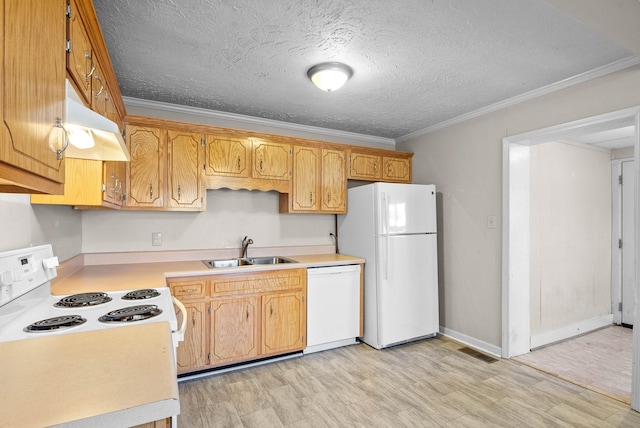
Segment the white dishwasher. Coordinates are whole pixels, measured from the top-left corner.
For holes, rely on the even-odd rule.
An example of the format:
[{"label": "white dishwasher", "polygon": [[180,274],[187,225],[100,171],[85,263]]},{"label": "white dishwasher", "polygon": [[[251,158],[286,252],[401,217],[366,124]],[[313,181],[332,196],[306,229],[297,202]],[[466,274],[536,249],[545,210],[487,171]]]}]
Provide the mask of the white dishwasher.
[{"label": "white dishwasher", "polygon": [[356,339],[359,335],[360,327],[360,265],[346,265],[344,266],[320,267],[307,269],[307,346],[303,353],[311,353],[356,343]]}]

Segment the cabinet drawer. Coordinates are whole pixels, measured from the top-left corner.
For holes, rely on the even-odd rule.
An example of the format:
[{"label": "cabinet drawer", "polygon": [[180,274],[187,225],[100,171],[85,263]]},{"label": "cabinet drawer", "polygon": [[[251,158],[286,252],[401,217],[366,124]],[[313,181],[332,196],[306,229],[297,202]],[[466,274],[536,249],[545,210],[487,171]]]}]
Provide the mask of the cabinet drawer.
[{"label": "cabinet drawer", "polygon": [[305,285],[306,277],[305,269],[289,269],[289,270],[265,272],[266,273],[248,275],[216,276],[211,278],[211,296],[229,294],[239,294],[252,293],[266,291],[275,291],[301,288]]},{"label": "cabinet drawer", "polygon": [[186,299],[201,298],[206,295],[206,280],[202,279],[194,279],[190,280],[184,279],[178,280],[169,280],[169,285],[173,296],[181,300]]}]

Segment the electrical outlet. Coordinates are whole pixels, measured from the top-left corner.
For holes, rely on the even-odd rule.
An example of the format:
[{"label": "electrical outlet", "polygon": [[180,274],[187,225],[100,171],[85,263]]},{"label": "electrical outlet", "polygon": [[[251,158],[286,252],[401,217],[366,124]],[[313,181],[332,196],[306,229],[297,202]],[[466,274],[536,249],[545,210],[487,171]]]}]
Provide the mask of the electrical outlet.
[{"label": "electrical outlet", "polygon": [[487,216],[487,228],[490,229],[496,229],[496,227],[497,219],[495,215],[491,215]]},{"label": "electrical outlet", "polygon": [[162,246],[162,233],[160,232],[153,232],[152,235],[152,246]]}]

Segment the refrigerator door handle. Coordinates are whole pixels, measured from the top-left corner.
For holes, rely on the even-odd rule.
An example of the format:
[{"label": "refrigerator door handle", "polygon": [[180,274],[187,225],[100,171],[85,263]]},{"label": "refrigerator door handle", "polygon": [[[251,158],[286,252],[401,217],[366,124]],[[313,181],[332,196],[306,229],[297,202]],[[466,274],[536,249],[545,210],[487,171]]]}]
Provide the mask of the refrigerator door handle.
[{"label": "refrigerator door handle", "polygon": [[385,258],[384,265],[384,280],[388,280],[389,259],[389,250],[388,235],[384,235],[383,240],[384,249],[385,255],[384,260]]},{"label": "refrigerator door handle", "polygon": [[389,202],[386,193],[382,192],[382,217],[382,228],[381,233],[386,235],[388,233],[389,229]]}]

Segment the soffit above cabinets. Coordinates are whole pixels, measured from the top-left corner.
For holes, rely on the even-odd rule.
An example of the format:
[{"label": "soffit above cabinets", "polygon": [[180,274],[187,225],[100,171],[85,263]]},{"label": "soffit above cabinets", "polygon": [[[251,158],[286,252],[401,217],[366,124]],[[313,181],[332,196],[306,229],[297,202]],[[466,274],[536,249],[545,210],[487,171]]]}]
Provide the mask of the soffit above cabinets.
[{"label": "soffit above cabinets", "polygon": [[[396,139],[483,108],[614,63],[628,60],[633,54],[543,0],[465,0],[443,1],[403,0],[391,2],[360,0],[346,2],[331,0],[300,1],[280,0],[266,2],[259,0],[209,1],[201,0],[93,0],[123,96],[175,104],[391,139]],[[354,74],[344,87],[333,93],[321,92],[305,76],[309,67],[325,61],[340,61],[352,67]]]}]

